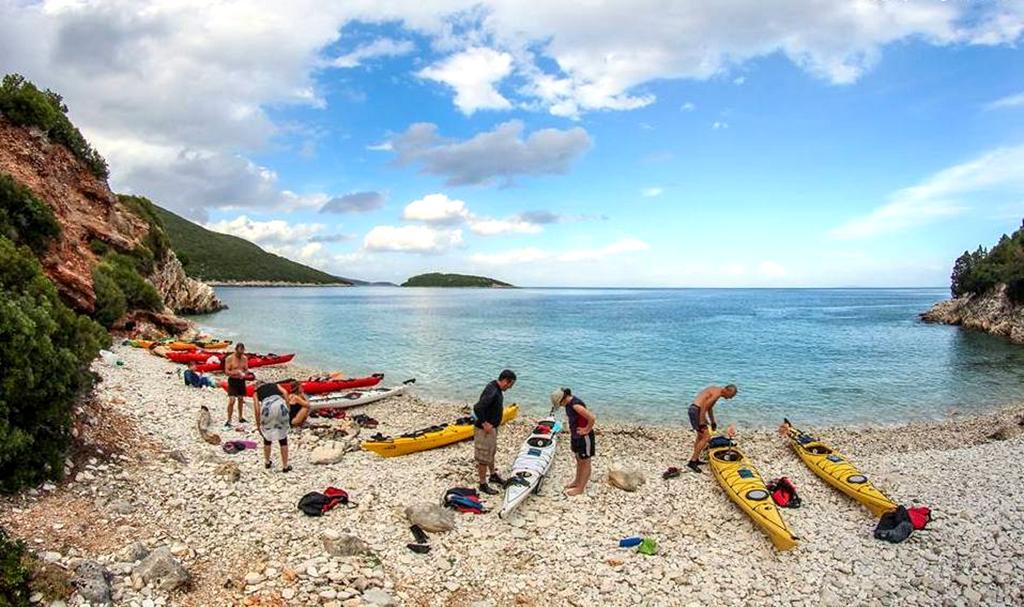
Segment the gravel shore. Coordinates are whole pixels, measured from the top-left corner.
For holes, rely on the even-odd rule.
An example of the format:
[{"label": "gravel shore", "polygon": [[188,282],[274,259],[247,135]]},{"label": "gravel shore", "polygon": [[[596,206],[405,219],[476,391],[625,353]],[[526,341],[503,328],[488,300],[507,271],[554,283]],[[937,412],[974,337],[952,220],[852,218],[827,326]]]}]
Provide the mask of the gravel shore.
[{"label": "gravel shore", "polygon": [[[501,605],[1021,605],[1024,598],[1024,483],[1019,456],[1024,445],[1017,423],[1024,410],[1020,405],[981,415],[955,415],[944,422],[877,428],[829,429],[798,421],[845,454],[900,504],[930,506],[937,520],[902,544],[891,545],[872,539],[875,522],[868,510],[816,479],[774,432],[740,428],[739,443],[767,479],[786,475],[796,484],[805,505],[783,513],[801,544],[790,552],[777,554],[766,537],[730,502],[709,473],[661,480],[664,468],[684,465],[694,436],[686,428],[603,423],[600,418],[593,481],[584,496],[567,499],[559,490],[574,474],[568,445],[560,446],[552,473],[540,495],[529,498],[509,520],[458,513],[453,531],[430,534],[431,552],[422,556],[405,548],[413,540],[403,509],[419,502],[437,503],[447,487],[475,485],[471,442],[388,460],[358,449],[327,466],[310,463],[313,449],[335,439],[344,444],[355,430],[348,421],[313,421],[323,427],[292,432],[292,473],[281,474],[276,445],[274,470],[264,470],[259,450],[230,455],[200,440],[195,419],[203,404],[213,413],[212,430],[226,439],[259,439],[253,428],[223,429],[226,397],[221,390],[187,388],[176,374],[180,366],[132,348],[117,347],[125,367],[94,364],[102,379],[92,402],[83,406],[76,432],[88,449],[69,465],[67,481],[3,500],[0,522],[48,562],[84,578],[97,563],[116,605],[161,605]],[[353,410],[379,419],[381,433],[394,434],[458,417],[467,404],[427,401],[408,395]],[[319,518],[304,516],[295,506],[304,493],[340,486],[351,494],[356,508],[338,507]],[[523,418],[500,429],[498,461],[509,466],[532,424]],[[635,464],[647,478],[637,492],[624,492],[605,483],[610,465]],[[186,570],[190,581],[173,584],[146,572],[145,555],[169,559]],[[618,539],[632,534],[655,538],[660,551],[651,557],[617,547]],[[367,552],[346,557],[336,544],[348,534],[362,539]],[[257,369],[261,377],[299,376],[304,369]],[[488,507],[500,507],[500,495],[487,499]],[[68,604],[86,603],[78,592]],[[1002,427],[1002,440],[987,438]]]}]

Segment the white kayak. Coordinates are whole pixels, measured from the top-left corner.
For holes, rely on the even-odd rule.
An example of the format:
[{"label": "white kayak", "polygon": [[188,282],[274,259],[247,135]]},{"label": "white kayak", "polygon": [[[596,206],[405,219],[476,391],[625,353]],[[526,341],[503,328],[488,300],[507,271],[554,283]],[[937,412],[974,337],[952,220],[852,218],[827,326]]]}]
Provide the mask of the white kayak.
[{"label": "white kayak", "polygon": [[504,518],[509,514],[531,494],[537,492],[542,481],[552,465],[557,444],[557,434],[560,430],[561,426],[552,416],[538,421],[534,429],[524,443],[522,448],[514,462],[506,488],[503,505],[498,516]]},{"label": "white kayak", "polygon": [[368,388],[323,394],[309,397],[308,401],[312,411],[324,408],[349,408],[368,404],[405,393],[409,385],[415,382],[415,379],[409,379],[400,386]]}]

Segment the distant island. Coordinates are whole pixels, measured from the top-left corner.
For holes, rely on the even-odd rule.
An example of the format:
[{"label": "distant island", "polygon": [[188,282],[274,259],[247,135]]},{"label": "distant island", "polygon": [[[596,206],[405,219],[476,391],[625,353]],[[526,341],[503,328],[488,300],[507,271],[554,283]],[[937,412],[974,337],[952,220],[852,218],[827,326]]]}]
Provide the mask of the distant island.
[{"label": "distant island", "polygon": [[160,207],[156,207],[156,211],[162,222],[170,240],[170,244],[188,275],[214,284],[232,284],[242,286],[293,285],[350,286],[366,283],[336,276],[320,271],[268,252],[253,243],[238,237],[211,231]]},{"label": "distant island", "polygon": [[441,273],[425,273],[410,278],[400,286],[407,287],[466,287],[489,288],[515,288],[514,285],[491,278],[471,275]]},{"label": "distant island", "polygon": [[983,331],[1004,337],[1015,343],[1024,344],[1024,224],[1011,235],[1002,235],[997,244],[989,250],[980,246],[974,251],[965,251],[955,262],[951,277],[951,293],[954,298],[937,304],[921,315],[923,321],[962,326],[967,329]]}]

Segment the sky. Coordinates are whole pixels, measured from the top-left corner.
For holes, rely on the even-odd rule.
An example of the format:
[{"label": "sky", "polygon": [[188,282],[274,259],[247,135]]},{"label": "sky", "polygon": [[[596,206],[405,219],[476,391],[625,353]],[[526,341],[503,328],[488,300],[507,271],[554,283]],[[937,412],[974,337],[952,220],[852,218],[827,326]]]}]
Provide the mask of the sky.
[{"label": "sky", "polygon": [[524,286],[721,287],[946,286],[954,257],[1020,227],[1024,202],[1024,0],[873,0],[587,1],[454,0],[310,2],[74,1],[0,1],[0,67],[63,94],[73,120],[110,163],[113,190],[141,195],[208,228],[246,238],[276,253],[340,276],[395,283],[427,270],[483,274]]}]

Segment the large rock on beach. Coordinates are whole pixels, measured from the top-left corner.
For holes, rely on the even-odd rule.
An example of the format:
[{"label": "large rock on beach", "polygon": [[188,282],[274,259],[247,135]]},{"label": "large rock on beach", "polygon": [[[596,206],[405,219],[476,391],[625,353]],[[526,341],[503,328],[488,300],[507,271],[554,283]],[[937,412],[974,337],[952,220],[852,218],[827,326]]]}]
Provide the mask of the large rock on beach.
[{"label": "large rock on beach", "polygon": [[236,482],[240,479],[241,471],[237,463],[233,462],[225,462],[216,468],[214,474],[230,482]]},{"label": "large rock on beach", "polygon": [[608,475],[608,480],[609,484],[625,491],[634,492],[645,483],[645,478],[640,468],[632,464],[620,463],[615,463],[609,468]]},{"label": "large rock on beach", "polygon": [[353,449],[353,445],[351,441],[333,441],[327,444],[316,447],[311,453],[310,460],[312,464],[327,465],[337,463],[341,461],[344,455]]},{"label": "large rock on beach", "polygon": [[453,512],[436,504],[424,503],[419,503],[405,508],[405,515],[410,523],[417,525],[426,531],[435,532],[446,532],[452,530],[455,526],[455,518]]},{"label": "large rock on beach", "polygon": [[389,594],[383,590],[375,589],[370,589],[363,593],[362,598],[365,602],[378,607],[394,607],[398,605],[398,602]]},{"label": "large rock on beach", "polygon": [[371,552],[369,546],[362,540],[356,536],[347,534],[342,534],[333,530],[329,530],[324,532],[322,539],[325,550],[332,556],[341,557],[354,556],[362,554],[367,554]]},{"label": "large rock on beach", "polygon": [[172,554],[169,547],[163,546],[153,551],[140,563],[132,570],[132,575],[142,579],[146,584],[151,584],[162,592],[169,592],[185,584],[189,579],[189,574]]},{"label": "large rock on beach", "polygon": [[111,588],[109,581],[109,574],[103,566],[94,561],[83,561],[75,570],[72,582],[80,596],[90,603],[98,605],[107,605],[112,603]]}]

